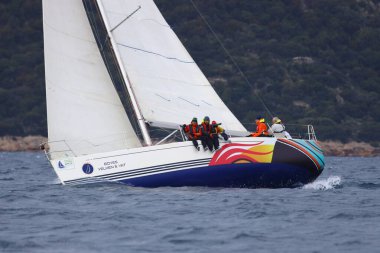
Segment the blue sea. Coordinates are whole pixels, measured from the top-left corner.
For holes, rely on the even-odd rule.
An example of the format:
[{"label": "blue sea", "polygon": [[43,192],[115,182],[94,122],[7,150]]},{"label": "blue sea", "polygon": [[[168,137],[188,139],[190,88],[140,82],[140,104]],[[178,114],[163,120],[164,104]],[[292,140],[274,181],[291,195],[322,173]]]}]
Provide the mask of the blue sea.
[{"label": "blue sea", "polygon": [[327,157],[325,170],[315,182],[295,189],[226,189],[185,187],[181,188],[159,188],[151,189],[130,187],[120,184],[105,184],[74,186],[62,186],[42,153],[21,152],[19,153],[0,153],[0,252],[182,252],[373,252],[380,252],[380,158],[349,158]]}]

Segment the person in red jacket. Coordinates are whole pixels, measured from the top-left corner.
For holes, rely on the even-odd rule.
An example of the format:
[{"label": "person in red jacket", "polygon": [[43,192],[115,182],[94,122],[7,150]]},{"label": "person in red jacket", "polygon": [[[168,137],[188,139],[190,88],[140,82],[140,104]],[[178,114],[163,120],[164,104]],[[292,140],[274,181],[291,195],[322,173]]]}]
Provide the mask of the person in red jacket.
[{"label": "person in red jacket", "polygon": [[190,141],[192,141],[193,145],[199,152],[200,148],[197,140],[201,138],[202,135],[201,128],[198,124],[197,120],[198,119],[194,117],[191,122],[191,124],[184,127],[184,131]]},{"label": "person in red jacket", "polygon": [[249,136],[254,137],[269,137],[268,128],[263,117],[259,116],[256,119],[256,123],[257,127],[256,128],[256,132],[253,133]]},{"label": "person in red jacket", "polygon": [[207,151],[207,149],[211,151],[213,150],[212,138],[211,133],[211,129],[210,118],[207,116],[205,116],[201,125],[201,134],[202,132],[201,141],[202,145],[205,151]]}]

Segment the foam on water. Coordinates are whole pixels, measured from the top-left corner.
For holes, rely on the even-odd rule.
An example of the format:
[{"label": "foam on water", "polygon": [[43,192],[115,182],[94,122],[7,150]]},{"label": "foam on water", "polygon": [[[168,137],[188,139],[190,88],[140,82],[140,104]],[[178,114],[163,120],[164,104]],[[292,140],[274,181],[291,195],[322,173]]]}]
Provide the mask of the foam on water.
[{"label": "foam on water", "polygon": [[59,178],[56,178],[46,183],[49,185],[60,185],[61,184],[61,180],[60,182]]},{"label": "foam on water", "polygon": [[334,189],[341,184],[341,177],[339,176],[331,176],[325,179],[321,179],[303,186],[302,188],[305,189],[321,190],[325,190]]}]

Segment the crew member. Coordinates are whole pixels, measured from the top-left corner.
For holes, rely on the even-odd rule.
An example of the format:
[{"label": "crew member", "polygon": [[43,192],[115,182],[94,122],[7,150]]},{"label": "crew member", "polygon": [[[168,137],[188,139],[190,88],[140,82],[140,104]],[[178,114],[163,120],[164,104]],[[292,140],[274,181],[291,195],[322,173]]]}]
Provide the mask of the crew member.
[{"label": "crew member", "polygon": [[201,142],[204,149],[206,151],[209,149],[211,151],[213,150],[213,146],[211,138],[211,131],[210,118],[207,116],[205,116],[201,125],[201,130],[202,134],[201,138]]},{"label": "crew member", "polygon": [[193,145],[199,152],[200,148],[197,140],[201,138],[202,134],[200,127],[198,124],[197,119],[195,116],[192,120],[190,125],[186,126],[185,125],[184,131],[190,141],[192,141]]},{"label": "crew member", "polygon": [[269,137],[268,128],[263,117],[259,116],[258,116],[255,121],[257,126],[256,128],[256,132],[253,133],[249,136],[254,137]]},{"label": "crew member", "polygon": [[271,127],[269,131],[274,137],[281,138],[287,138],[291,139],[291,138],[290,134],[286,131],[285,132],[285,127],[281,120],[277,117],[274,117],[272,120],[273,125]]},{"label": "crew member", "polygon": [[220,123],[216,123],[216,121],[212,121],[211,128],[211,134],[210,134],[212,142],[214,149],[215,150],[219,149],[219,134],[223,137],[226,142],[228,139],[228,137],[224,130],[220,125],[222,124]]}]

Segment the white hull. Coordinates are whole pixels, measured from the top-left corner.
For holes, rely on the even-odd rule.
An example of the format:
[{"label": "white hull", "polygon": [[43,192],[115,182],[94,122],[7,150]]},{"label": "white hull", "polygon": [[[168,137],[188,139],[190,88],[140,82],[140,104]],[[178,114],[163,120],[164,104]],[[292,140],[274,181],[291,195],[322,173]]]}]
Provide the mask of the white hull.
[{"label": "white hull", "polygon": [[[119,181],[132,178],[181,170],[204,167],[208,166],[210,161],[214,154],[210,151],[196,150],[191,141],[186,141],[160,145],[122,150],[76,157],[70,157],[50,161],[56,173],[63,184],[72,184],[89,183],[103,181]],[[264,145],[272,145],[276,142],[276,138],[231,138],[232,143],[240,143],[256,145],[261,142]],[[221,143],[222,146],[227,143]]]}]

